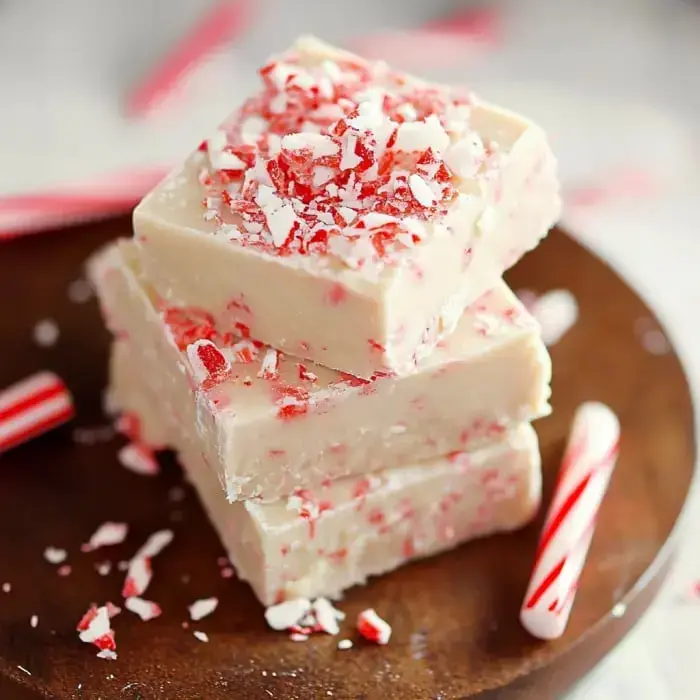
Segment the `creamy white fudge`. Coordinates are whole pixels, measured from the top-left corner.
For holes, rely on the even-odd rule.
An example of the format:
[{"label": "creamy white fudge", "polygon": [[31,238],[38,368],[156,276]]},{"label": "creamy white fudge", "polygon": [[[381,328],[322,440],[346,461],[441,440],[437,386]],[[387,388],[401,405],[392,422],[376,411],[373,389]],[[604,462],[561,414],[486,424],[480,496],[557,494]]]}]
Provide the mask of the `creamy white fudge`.
[{"label": "creamy white fudge", "polygon": [[503,282],[465,313],[455,333],[419,363],[412,374],[402,377],[380,376],[365,380],[293,358],[219,329],[210,315],[196,309],[176,308],[163,303],[147,285],[139,268],[138,252],[129,241],[108,247],[91,261],[90,270],[108,325],[118,339],[132,348],[152,391],[160,397],[162,409],[176,416],[181,427],[176,448],[196,452],[217,472],[230,500],[253,498],[272,501],[299,488],[314,488],[333,479],[472,448],[505,432],[512,423],[532,420],[549,412],[551,360],[540,338],[538,326]]},{"label": "creamy white fudge", "polygon": [[[187,449],[178,453],[181,463],[196,490],[240,578],[248,582],[264,606],[292,598],[325,596],[334,598],[353,585],[364,583],[369,576],[386,573],[413,559],[430,556],[477,537],[518,528],[530,522],[539,507],[541,490],[540,459],[536,435],[529,424],[520,424],[499,437],[495,443],[470,453],[461,452],[420,463],[379,471],[368,476],[344,478],[314,490],[304,490],[273,503],[262,504],[251,501],[229,504],[222,493],[217,478],[198,453]],[[145,433],[157,444],[177,444],[180,428],[172,413],[163,410],[161,397],[148,391],[148,377],[143,374],[139,357],[132,361],[127,344],[117,342],[111,391],[120,408],[138,416]]]},{"label": "creamy white fudge", "polygon": [[503,272],[537,244],[558,217],[561,208],[555,161],[543,131],[529,120],[458,90],[425,82],[306,37],[261,69],[262,87],[183,163],[148,195],[134,211],[134,228],[148,279],[167,304],[199,307],[212,314],[222,331],[244,326],[252,338],[297,356],[368,379],[376,371],[406,374],[445,337],[453,331],[465,307],[495,285]]}]

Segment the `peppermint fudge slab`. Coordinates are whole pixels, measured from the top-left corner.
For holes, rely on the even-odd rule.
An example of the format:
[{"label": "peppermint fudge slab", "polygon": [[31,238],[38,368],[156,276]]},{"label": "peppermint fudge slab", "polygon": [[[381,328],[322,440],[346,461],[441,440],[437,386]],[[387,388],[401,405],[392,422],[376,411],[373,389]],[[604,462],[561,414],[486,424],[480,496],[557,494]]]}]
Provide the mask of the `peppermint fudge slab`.
[{"label": "peppermint fudge slab", "polygon": [[[366,583],[367,577],[386,573],[412,560],[443,552],[471,539],[524,526],[534,517],[540,503],[541,485],[540,457],[536,435],[529,424],[517,425],[495,442],[476,451],[435,458],[426,462],[379,471],[364,477],[350,477],[267,504],[251,501],[228,503],[214,474],[195,451],[188,449],[179,452],[180,460],[241,579],[248,582],[264,606],[292,598],[325,596],[334,598],[353,585]],[[138,416],[144,431],[158,444],[175,444],[180,429],[172,413],[164,411],[160,397],[149,392],[138,361],[131,361],[127,345],[117,340],[111,390],[115,400],[122,409]]]},{"label": "peppermint fudge slab", "polygon": [[465,315],[455,333],[417,366],[413,374],[402,377],[379,376],[364,380],[290,357],[218,329],[211,316],[201,311],[167,306],[148,287],[139,268],[138,250],[125,240],[104,250],[91,263],[90,270],[108,325],[117,338],[130,345],[150,388],[161,399],[162,409],[177,417],[180,427],[178,451],[193,450],[216,471],[230,500],[253,498],[272,501],[299,488],[312,488],[335,479],[471,448],[502,433],[514,422],[530,421],[549,412],[551,361],[539,336],[539,328],[503,282]]},{"label": "peppermint fudge slab", "polygon": [[334,48],[307,37],[261,69],[262,87],[179,167],[146,196],[134,212],[134,228],[148,279],[168,304],[200,307],[213,315],[220,329],[247,328],[251,337],[291,354],[367,379],[376,371],[405,374],[444,337],[453,331],[465,307],[497,283],[503,272],[537,244],[558,217],[561,207],[555,161],[543,131],[529,120],[454,89],[429,83]]}]

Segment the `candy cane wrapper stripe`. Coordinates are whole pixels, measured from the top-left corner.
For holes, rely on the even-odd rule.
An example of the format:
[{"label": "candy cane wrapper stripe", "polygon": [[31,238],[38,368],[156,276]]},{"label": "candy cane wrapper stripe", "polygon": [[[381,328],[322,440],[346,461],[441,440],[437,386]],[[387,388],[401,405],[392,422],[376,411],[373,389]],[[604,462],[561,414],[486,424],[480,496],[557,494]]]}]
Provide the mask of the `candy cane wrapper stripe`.
[{"label": "candy cane wrapper stripe", "polygon": [[72,398],[65,385],[59,377],[49,372],[41,372],[14,385],[0,393],[0,453],[47,431],[71,419],[75,413]]},{"label": "candy cane wrapper stripe", "polygon": [[593,402],[583,403],[577,411],[572,427],[564,458],[536,554],[534,569],[521,611],[521,623],[533,636],[544,639],[558,638],[565,630],[577,590],[579,578],[592,540],[599,508],[607,488],[618,455],[619,422],[614,413],[605,405]]}]

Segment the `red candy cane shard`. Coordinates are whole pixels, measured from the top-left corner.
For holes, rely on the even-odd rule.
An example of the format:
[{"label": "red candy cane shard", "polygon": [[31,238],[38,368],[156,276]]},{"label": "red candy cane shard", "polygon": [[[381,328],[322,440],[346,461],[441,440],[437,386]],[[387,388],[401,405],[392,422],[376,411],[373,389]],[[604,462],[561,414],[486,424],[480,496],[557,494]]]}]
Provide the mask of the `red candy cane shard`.
[{"label": "red candy cane shard", "polygon": [[71,395],[62,380],[51,372],[40,372],[0,392],[0,453],[69,421],[74,415],[74,408]]},{"label": "red candy cane shard", "polygon": [[208,379],[216,379],[223,378],[230,370],[230,363],[216,345],[209,340],[204,339],[200,339],[188,345],[186,351],[194,375],[197,381],[201,383]]},{"label": "red candy cane shard", "polygon": [[620,430],[619,421],[611,409],[600,403],[588,402],[581,405],[576,412],[552,501],[547,515],[536,555],[534,568],[520,614],[521,623],[534,636],[541,639],[556,639],[564,633],[574,601],[579,580],[593,536],[597,515],[617,459]]},{"label": "red candy cane shard", "polygon": [[359,633],[367,640],[381,645],[386,645],[389,641],[392,632],[392,628],[387,622],[377,615],[374,609],[370,608],[363,611],[357,616],[357,628]]}]

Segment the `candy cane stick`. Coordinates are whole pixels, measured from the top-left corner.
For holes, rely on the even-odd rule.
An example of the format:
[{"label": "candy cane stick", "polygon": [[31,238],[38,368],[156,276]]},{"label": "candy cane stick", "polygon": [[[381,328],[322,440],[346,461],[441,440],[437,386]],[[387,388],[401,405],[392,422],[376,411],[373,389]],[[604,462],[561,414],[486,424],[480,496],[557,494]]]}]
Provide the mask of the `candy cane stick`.
[{"label": "candy cane stick", "polygon": [[618,455],[619,421],[611,409],[601,403],[589,402],[580,406],[574,419],[565,455],[538,547],[534,569],[521,611],[521,623],[533,636],[543,639],[553,639],[562,635],[566,627],[595,526],[597,514]]},{"label": "candy cane stick", "polygon": [[74,409],[71,396],[62,380],[51,372],[41,372],[10,387],[0,393],[0,453],[56,427],[72,418],[74,414]]}]

